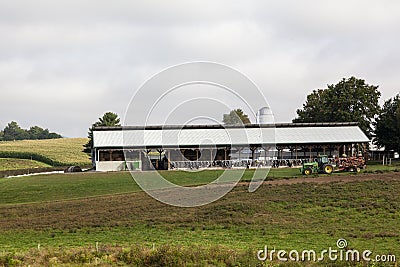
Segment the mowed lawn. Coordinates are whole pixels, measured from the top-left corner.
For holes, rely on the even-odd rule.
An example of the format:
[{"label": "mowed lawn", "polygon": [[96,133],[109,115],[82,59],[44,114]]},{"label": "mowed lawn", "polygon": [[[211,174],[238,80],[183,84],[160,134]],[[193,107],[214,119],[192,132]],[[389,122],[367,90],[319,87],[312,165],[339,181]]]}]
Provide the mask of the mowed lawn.
[{"label": "mowed lawn", "polygon": [[[298,169],[273,169],[267,180],[280,182],[275,184],[263,184],[255,193],[248,193],[248,183],[241,183],[220,200],[204,206],[192,208],[173,207],[156,201],[140,190],[128,172],[63,174],[0,179],[0,242],[2,251],[16,251],[23,254],[37,247],[58,251],[60,247],[68,249],[89,248],[91,254],[96,243],[105,248],[129,248],[133,246],[142,246],[149,249],[158,248],[167,254],[172,245],[172,254],[179,258],[180,249],[207,251],[206,257],[212,257],[216,246],[218,251],[225,251],[228,258],[230,254],[244,253],[251,258],[252,265],[257,262],[255,253],[266,245],[271,248],[290,250],[295,249],[299,250],[308,249],[320,250],[336,247],[336,241],[340,238],[346,238],[350,248],[361,250],[369,249],[375,253],[400,255],[400,197],[400,176],[398,172],[341,176],[346,182],[300,182],[289,174],[297,175]],[[215,180],[223,171],[208,170],[199,172],[170,171],[161,173],[169,180],[180,185],[203,184]],[[243,181],[250,181],[253,175],[253,170],[245,170]],[[89,263],[90,259],[83,259],[82,263]],[[365,181],[357,178],[369,177]],[[54,252],[56,256],[61,252]]]},{"label": "mowed lawn", "polygon": [[[24,177],[8,178],[0,179],[0,205],[9,204],[39,202],[91,197],[96,196],[123,193],[140,191],[140,187],[137,185],[129,172],[112,172],[104,173],[88,172],[86,173],[58,174],[44,175],[39,175]],[[225,171],[221,170],[204,170],[199,172],[179,171],[161,171],[160,174],[166,179],[176,184],[188,186],[192,185],[205,184],[214,181]],[[275,169],[270,172],[267,179],[284,178],[292,178],[300,175],[299,169]],[[242,181],[250,181],[254,174],[254,170],[238,170],[239,173],[243,173]],[[151,172],[143,175],[148,175],[152,177]]]},{"label": "mowed lawn", "polygon": [[[13,178],[6,178],[0,179],[0,205],[10,204],[40,202],[47,201],[64,200],[114,194],[134,192],[140,191],[140,187],[135,182],[129,172],[108,172],[104,173],[88,172],[83,173],[41,175]],[[204,184],[211,182],[218,178],[225,170],[203,170],[201,171],[160,171],[159,173],[166,179],[176,184],[186,186]],[[300,177],[304,177],[300,172],[298,168],[281,168],[277,169],[271,169],[265,179],[267,181],[279,179],[295,179]],[[367,168],[366,173],[376,172],[397,171],[400,169],[398,165],[392,167],[376,165]],[[254,175],[254,170],[238,170],[239,174],[243,174],[241,181],[251,181]],[[336,173],[333,175],[348,176],[354,176],[357,174],[341,173]],[[319,177],[325,177],[329,175],[318,175]],[[152,173],[148,173],[150,178]],[[313,175],[310,177],[318,177]]]}]

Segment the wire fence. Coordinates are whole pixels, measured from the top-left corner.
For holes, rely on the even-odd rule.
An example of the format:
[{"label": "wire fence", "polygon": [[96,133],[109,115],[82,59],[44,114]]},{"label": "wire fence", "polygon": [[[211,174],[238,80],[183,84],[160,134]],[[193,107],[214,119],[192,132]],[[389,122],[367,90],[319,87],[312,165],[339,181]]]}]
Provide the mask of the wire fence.
[{"label": "wire fence", "polygon": [[[310,162],[310,159],[294,159],[272,160],[255,160],[248,159],[244,160],[226,160],[204,161],[170,161],[170,169],[193,169],[216,168],[248,168],[252,167],[265,168],[294,167],[299,167],[306,163]],[[335,163],[334,159],[328,159],[331,164]]]}]

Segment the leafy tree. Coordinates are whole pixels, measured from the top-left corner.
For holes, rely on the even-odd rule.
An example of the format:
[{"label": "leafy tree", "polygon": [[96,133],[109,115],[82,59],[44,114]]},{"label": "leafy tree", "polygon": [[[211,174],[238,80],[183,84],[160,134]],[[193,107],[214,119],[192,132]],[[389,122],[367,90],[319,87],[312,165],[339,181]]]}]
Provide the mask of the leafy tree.
[{"label": "leafy tree", "polygon": [[47,139],[50,134],[49,130],[48,129],[44,129],[44,131],[42,128],[42,131],[38,137],[40,138],[38,139]]},{"label": "leafy tree", "polygon": [[386,150],[394,150],[400,153],[400,94],[386,101],[383,106],[382,111],[376,121],[375,126],[375,138],[374,143],[380,147],[385,147]]},{"label": "leafy tree", "polygon": [[243,110],[241,109],[234,109],[228,114],[223,114],[223,123],[227,125],[236,125],[249,124],[251,123],[249,118],[248,115],[244,114]]},{"label": "leafy tree", "polygon": [[48,129],[44,129],[38,126],[33,126],[27,131],[29,138],[30,139],[34,140],[39,139],[51,139],[62,138],[62,136],[56,133],[51,132],[50,133]]},{"label": "leafy tree", "polygon": [[28,139],[29,136],[28,135],[26,131],[19,126],[17,122],[13,121],[9,123],[8,124],[4,129],[3,134],[3,140],[7,141],[16,140],[21,140]]},{"label": "leafy tree", "polygon": [[62,138],[62,136],[61,135],[54,132],[50,132],[48,135],[48,138],[46,139],[55,139]]},{"label": "leafy tree", "polygon": [[29,139],[35,140],[36,139],[41,139],[38,137],[42,134],[43,130],[42,128],[37,126],[34,126],[32,127],[27,131],[29,135]]},{"label": "leafy tree", "polygon": [[0,141],[2,141],[4,136],[4,133],[1,129],[0,134]]},{"label": "leafy tree", "polygon": [[120,120],[117,114],[112,112],[106,112],[102,117],[98,119],[98,121],[93,124],[92,125],[89,129],[88,134],[89,142],[84,145],[85,149],[83,151],[90,154],[93,147],[93,129],[94,127],[103,126],[120,126]]},{"label": "leafy tree", "polygon": [[302,109],[296,111],[298,117],[292,120],[295,122],[303,122],[307,123],[322,122],[358,122],[359,126],[370,139],[372,136],[372,124],[379,113],[380,109],[378,102],[381,94],[378,89],[378,86],[370,85],[366,84],[364,80],[351,77],[347,79],[344,78],[336,84],[328,85],[328,89],[323,89],[315,90],[307,96],[307,100]]}]

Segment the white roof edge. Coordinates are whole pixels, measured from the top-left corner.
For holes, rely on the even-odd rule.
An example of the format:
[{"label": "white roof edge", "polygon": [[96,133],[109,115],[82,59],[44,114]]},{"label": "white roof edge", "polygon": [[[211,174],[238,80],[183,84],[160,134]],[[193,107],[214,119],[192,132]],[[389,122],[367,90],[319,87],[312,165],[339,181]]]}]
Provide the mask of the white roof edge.
[{"label": "white roof edge", "polygon": [[228,145],[259,144],[293,145],[316,144],[367,143],[370,141],[358,126],[333,126],[323,127],[320,126],[316,127],[258,128],[233,128],[225,129],[221,128],[199,129],[191,128],[185,129],[152,129],[146,130],[142,129],[108,130],[93,131],[93,137],[94,147],[98,148],[105,147],[142,147],[151,146],[155,147],[182,146],[191,146],[206,145],[208,141],[215,145]]}]

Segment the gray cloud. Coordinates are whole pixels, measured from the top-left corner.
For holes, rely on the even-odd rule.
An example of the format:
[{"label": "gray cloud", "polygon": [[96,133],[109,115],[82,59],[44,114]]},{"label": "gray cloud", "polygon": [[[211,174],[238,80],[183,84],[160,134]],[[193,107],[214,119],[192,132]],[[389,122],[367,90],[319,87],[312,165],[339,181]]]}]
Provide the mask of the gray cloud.
[{"label": "gray cloud", "polygon": [[[0,91],[0,127],[12,120],[17,120],[23,126],[40,125],[68,136],[86,136],[87,127],[105,112],[112,110],[123,116],[130,99],[137,88],[148,78],[167,67],[184,62],[201,60],[217,62],[231,66],[241,71],[253,80],[266,96],[275,114],[277,121],[290,121],[295,115],[295,110],[301,107],[307,94],[317,88],[322,88],[341,79],[353,75],[366,79],[367,83],[380,85],[383,101],[399,92],[400,53],[398,49],[400,41],[398,30],[400,23],[400,2],[387,0],[377,2],[356,0],[346,1],[234,1],[95,1],[36,1],[18,0],[0,2]],[[188,118],[176,114],[170,123],[179,123]],[[225,111],[214,107],[206,113],[216,116]],[[150,92],[148,101],[154,101]]]}]

